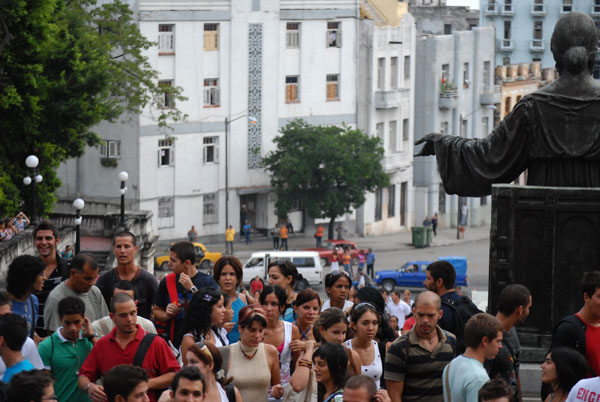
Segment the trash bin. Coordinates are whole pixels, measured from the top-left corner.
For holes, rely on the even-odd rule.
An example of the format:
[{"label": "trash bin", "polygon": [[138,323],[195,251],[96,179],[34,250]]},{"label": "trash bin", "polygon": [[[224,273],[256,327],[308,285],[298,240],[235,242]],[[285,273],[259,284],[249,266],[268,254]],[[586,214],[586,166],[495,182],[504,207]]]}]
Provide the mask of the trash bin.
[{"label": "trash bin", "polygon": [[420,248],[422,247],[426,247],[427,245],[427,237],[426,228],[424,227],[412,227],[412,242],[413,246]]},{"label": "trash bin", "polygon": [[432,243],[432,228],[427,227],[426,230],[426,246],[430,246]]}]

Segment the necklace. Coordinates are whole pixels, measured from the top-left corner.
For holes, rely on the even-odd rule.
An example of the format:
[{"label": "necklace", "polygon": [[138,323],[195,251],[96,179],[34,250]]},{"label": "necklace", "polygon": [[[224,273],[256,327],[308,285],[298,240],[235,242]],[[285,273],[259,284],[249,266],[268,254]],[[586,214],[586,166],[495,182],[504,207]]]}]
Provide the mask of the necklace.
[{"label": "necklace", "polygon": [[240,343],[239,341],[240,349],[241,351],[244,356],[248,359],[252,359],[255,357],[258,350],[258,346],[253,353],[245,353],[242,347],[241,341]]}]

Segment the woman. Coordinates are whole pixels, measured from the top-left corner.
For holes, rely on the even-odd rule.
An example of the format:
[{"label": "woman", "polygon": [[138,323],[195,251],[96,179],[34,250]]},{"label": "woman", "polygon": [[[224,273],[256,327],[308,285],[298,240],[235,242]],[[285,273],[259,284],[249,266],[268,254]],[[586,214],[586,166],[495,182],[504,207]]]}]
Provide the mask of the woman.
[{"label": "woman", "polygon": [[366,288],[359,289],[355,298],[355,303],[357,304],[361,302],[367,302],[375,306],[381,318],[375,338],[379,342],[385,346],[384,351],[396,338],[393,331],[389,325],[385,311],[386,304],[383,295],[374,288],[372,287],[364,287]]},{"label": "woman", "polygon": [[15,218],[13,222],[13,224],[17,231],[20,233],[25,230],[25,229],[28,225],[29,227],[30,221],[27,217],[23,212],[19,212]]},{"label": "woman", "polygon": [[222,363],[222,358],[220,352],[214,345],[206,343],[199,343],[190,346],[184,358],[188,363],[188,365],[198,367],[204,376],[206,381],[205,396],[204,401],[227,402],[242,402],[242,398],[239,389],[232,384],[232,378],[225,378],[219,373]]},{"label": "woman", "polygon": [[301,341],[314,340],[313,330],[313,325],[319,313],[320,305],[320,298],[317,292],[309,288],[299,292],[294,303],[294,313],[297,317],[293,324],[294,338],[298,337]]},{"label": "woman", "polygon": [[226,368],[227,375],[233,377],[233,382],[239,389],[241,394],[247,401],[258,402],[266,402],[270,384],[271,386],[271,395],[278,400],[283,394],[283,388],[280,383],[279,358],[277,350],[273,345],[263,343],[264,332],[267,325],[266,314],[260,305],[248,305],[240,310],[238,324],[240,332],[240,337],[238,342],[228,346],[228,356]]},{"label": "woman", "polygon": [[347,328],[348,325],[346,315],[340,308],[332,307],[322,312],[314,326],[314,335],[316,340],[322,344],[327,342],[339,344],[343,346],[348,358],[348,376],[360,375],[361,371],[361,362],[360,357],[357,352],[344,346],[344,341],[346,340]]},{"label": "woman", "polygon": [[356,285],[355,287],[353,284],[349,290],[348,301],[349,301],[353,303],[355,302],[355,298],[357,291]]},{"label": "woman", "polygon": [[66,258],[64,259],[69,259],[73,258],[73,250],[71,246],[69,245],[68,244],[65,248],[65,250],[61,253],[61,257]]},{"label": "woman", "polygon": [[367,302],[363,302],[356,305],[351,312],[351,318],[350,325],[354,332],[355,337],[346,341],[346,346],[359,354],[362,364],[362,373],[372,378],[375,382],[379,390],[381,387],[380,380],[383,374],[383,360],[381,356],[378,343],[374,339],[377,331],[381,316],[377,309],[373,304]]},{"label": "woman", "polygon": [[265,313],[267,324],[264,333],[264,343],[272,345],[276,348],[279,354],[281,384],[284,388],[288,384],[290,373],[291,354],[292,350],[290,345],[293,337],[293,324],[280,319],[285,308],[286,300],[286,293],[281,287],[268,285],[264,287],[259,299]]},{"label": "woman", "polygon": [[339,260],[337,252],[335,252],[332,254],[332,258],[330,266],[330,272],[333,272],[339,270]]},{"label": "woman", "polygon": [[313,368],[318,386],[318,402],[337,402],[336,396],[342,396],[345,383],[347,376],[346,372],[348,363],[347,356],[342,346],[338,344],[329,343],[325,343],[318,348],[314,353],[313,358]]},{"label": "woman", "polygon": [[225,313],[224,300],[223,296],[219,290],[208,287],[204,287],[193,296],[185,313],[184,323],[183,327],[185,332],[181,344],[181,354],[184,365],[187,365],[186,357],[188,348],[200,341],[213,344],[218,347],[227,346],[227,338],[222,336],[219,326],[223,324]]},{"label": "woman", "polygon": [[217,260],[213,267],[213,277],[220,287],[222,292],[230,296],[232,300],[233,316],[233,327],[227,336],[230,343],[234,343],[238,341],[239,337],[239,332],[237,324],[239,311],[246,305],[254,303],[254,299],[246,294],[238,293],[237,290],[242,284],[243,274],[242,265],[238,258],[231,256],[224,256]]},{"label": "woman", "polygon": [[326,275],[325,280],[325,286],[329,299],[325,301],[321,309],[323,311],[331,307],[338,307],[348,314],[352,308],[353,303],[347,300],[349,290],[352,285],[350,277],[345,271],[337,271]]},{"label": "woman", "polygon": [[295,264],[287,260],[279,259],[270,263],[268,269],[269,281],[270,285],[277,285],[286,291],[286,307],[283,318],[285,321],[292,322],[294,321],[293,303],[295,300],[297,295],[293,290],[295,284],[302,279],[302,275],[298,273]]},{"label": "woman", "polygon": [[364,270],[366,261],[366,255],[364,251],[365,250],[360,250],[358,256],[358,266],[359,270]]},{"label": "woman", "polygon": [[409,289],[405,289],[403,293],[402,300],[406,303],[411,307],[412,307],[414,302],[411,298],[411,292]]},{"label": "woman", "polygon": [[347,247],[345,247],[343,253],[342,258],[342,262],[344,269],[348,274],[352,278],[353,274],[351,267],[351,258],[352,260],[350,249]]},{"label": "woman", "polygon": [[552,390],[550,394],[546,397],[545,402],[561,402],[565,401],[572,387],[580,380],[587,377],[588,367],[585,357],[573,349],[565,347],[558,347],[552,349],[547,355],[545,361],[541,364],[542,374],[542,382],[551,386]]},{"label": "woman", "polygon": [[398,318],[395,316],[390,316],[388,321],[390,326],[393,331],[395,337],[397,338],[399,335]]}]

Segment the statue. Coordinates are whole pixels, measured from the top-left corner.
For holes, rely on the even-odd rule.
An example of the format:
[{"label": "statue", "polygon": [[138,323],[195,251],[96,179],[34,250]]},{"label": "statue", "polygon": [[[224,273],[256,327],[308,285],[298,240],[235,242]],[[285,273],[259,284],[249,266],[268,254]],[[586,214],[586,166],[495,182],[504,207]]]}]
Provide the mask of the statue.
[{"label": "statue", "polygon": [[600,84],[591,77],[597,50],[598,35],[594,21],[585,14],[574,12],[559,18],[551,39],[551,49],[560,75],[558,79],[535,92],[522,98],[510,114],[484,139],[470,139],[434,133],[426,135],[414,144],[426,144],[416,156],[435,155],[440,175],[446,192],[463,196],[482,196],[491,194],[491,184],[512,182],[527,168],[528,172],[527,185],[573,187],[600,187]]}]

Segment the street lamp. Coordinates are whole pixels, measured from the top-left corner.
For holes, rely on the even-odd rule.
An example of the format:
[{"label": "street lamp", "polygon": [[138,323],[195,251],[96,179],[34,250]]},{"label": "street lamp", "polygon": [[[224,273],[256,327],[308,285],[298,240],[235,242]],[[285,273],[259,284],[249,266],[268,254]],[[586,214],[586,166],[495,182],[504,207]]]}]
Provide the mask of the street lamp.
[{"label": "street lamp", "polygon": [[125,194],[127,190],[127,188],[125,184],[128,178],[128,173],[125,171],[121,171],[118,175],[119,180],[121,181],[120,190],[121,199],[120,212],[120,225],[124,227],[125,227]]},{"label": "street lamp", "polygon": [[37,187],[36,189],[37,184],[41,183],[43,179],[42,175],[38,173],[37,167],[39,163],[39,159],[34,155],[29,155],[25,162],[29,172],[28,176],[24,177],[23,180],[24,185],[28,186],[28,185],[32,184],[32,209],[30,214],[31,218],[31,223],[33,224],[37,223],[36,210],[36,201],[37,193],[36,195]]},{"label": "street lamp", "polygon": [[227,230],[229,227],[228,215],[229,203],[228,204],[229,199],[228,172],[228,152],[229,154],[228,145],[229,129],[229,125],[233,122],[246,116],[251,124],[257,124],[257,119],[251,116],[247,115],[243,115],[231,120],[225,117],[225,180],[225,191],[226,195],[225,210],[225,218],[226,222],[225,229]]},{"label": "street lamp", "polygon": [[84,208],[85,204],[84,199],[78,198],[73,201],[73,206],[76,210],[75,223],[76,234],[75,251],[75,255],[80,254],[80,226],[82,222],[82,218],[80,214],[81,210]]}]

